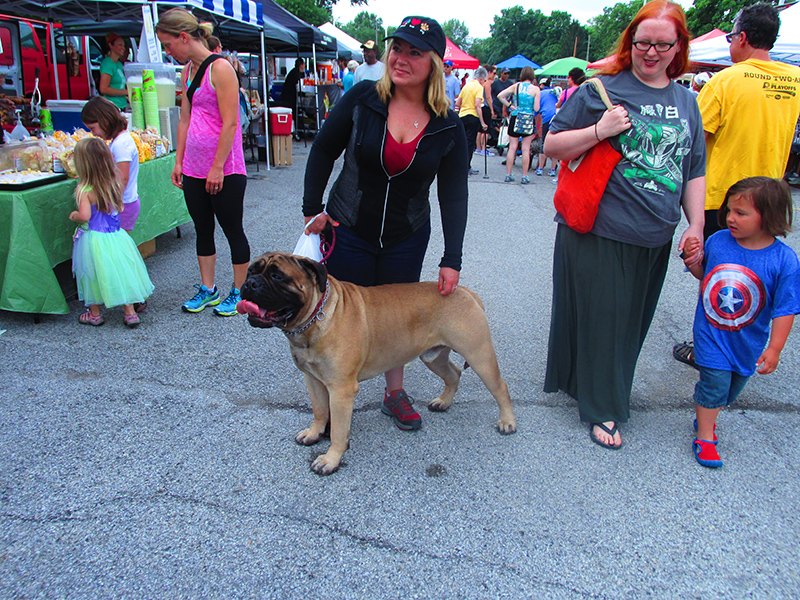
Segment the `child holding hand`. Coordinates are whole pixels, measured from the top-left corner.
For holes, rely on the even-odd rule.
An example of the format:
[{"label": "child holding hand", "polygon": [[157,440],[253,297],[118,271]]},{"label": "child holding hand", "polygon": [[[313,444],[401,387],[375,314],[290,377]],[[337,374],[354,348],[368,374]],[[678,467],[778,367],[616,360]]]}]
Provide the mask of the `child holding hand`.
[{"label": "child holding hand", "polygon": [[103,304],[107,307],[124,306],[124,324],[134,328],[141,322],[133,306],[134,302],[144,302],[154,289],[139,251],[130,235],[120,228],[120,214],[123,210],[122,188],[117,178],[114,157],[105,142],[98,138],[82,138],[76,145],[74,151],[75,167],[80,180],[74,192],[78,209],[68,216],[73,221],[84,224],[76,232],[73,250],[73,272],[76,278],[79,299],[83,300],[89,309],[79,317],[80,323],[98,326],[105,323],[99,308]]},{"label": "child holding hand", "polygon": [[785,182],[765,177],[751,177],[738,182],[730,188],[718,213],[719,223],[723,229],[710,237],[705,244],[705,257],[701,264],[693,264],[692,258],[702,249],[699,240],[693,238],[684,245],[684,261],[689,271],[702,282],[694,322],[695,359],[700,370],[700,379],[695,388],[694,399],[696,406],[694,452],[699,465],[714,468],[724,465],[717,451],[716,420],[721,409],[735,400],[753,373],[768,374],[775,370],[794,321],[794,315],[800,312],[800,261],[794,251],[776,238],[791,231],[793,205],[790,190]]}]

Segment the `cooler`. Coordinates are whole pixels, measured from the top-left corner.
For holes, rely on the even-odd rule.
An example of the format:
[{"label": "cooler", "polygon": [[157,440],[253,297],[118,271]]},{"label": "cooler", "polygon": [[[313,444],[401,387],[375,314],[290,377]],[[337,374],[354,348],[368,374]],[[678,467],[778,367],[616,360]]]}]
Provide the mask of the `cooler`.
[{"label": "cooler", "polygon": [[283,135],[291,135],[292,131],[292,109],[284,107],[269,107],[269,114],[270,126],[272,135],[282,136]]},{"label": "cooler", "polygon": [[85,128],[81,118],[81,112],[86,102],[85,100],[47,100],[47,108],[51,113],[53,129],[63,131],[70,134],[76,129]]}]

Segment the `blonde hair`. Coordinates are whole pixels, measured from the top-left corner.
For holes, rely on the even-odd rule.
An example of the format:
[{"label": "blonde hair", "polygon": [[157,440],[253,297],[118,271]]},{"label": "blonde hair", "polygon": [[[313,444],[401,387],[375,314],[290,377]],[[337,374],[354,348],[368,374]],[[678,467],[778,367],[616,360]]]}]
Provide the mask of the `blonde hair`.
[{"label": "blonde hair", "polygon": [[[442,117],[446,115],[449,107],[449,102],[445,94],[445,86],[443,64],[441,57],[433,51],[428,51],[431,62],[431,70],[426,87],[425,98],[428,108],[435,116]],[[385,69],[382,77],[377,83],[376,88],[380,98],[384,103],[388,104],[392,96],[394,86],[388,69]]]},{"label": "blonde hair", "polygon": [[155,31],[177,37],[183,32],[195,38],[201,39],[205,42],[213,33],[213,24],[206,22],[198,22],[197,18],[190,12],[182,8],[174,8],[167,11],[159,17],[159,21],[155,26]]},{"label": "blonde hair", "polygon": [[87,137],[78,141],[74,149],[74,159],[76,171],[80,179],[80,184],[76,187],[75,196],[77,202],[80,194],[87,185],[94,191],[98,211],[105,213],[111,213],[113,207],[119,212],[123,211],[122,190],[116,174],[116,165],[113,155],[105,142],[98,137]]}]

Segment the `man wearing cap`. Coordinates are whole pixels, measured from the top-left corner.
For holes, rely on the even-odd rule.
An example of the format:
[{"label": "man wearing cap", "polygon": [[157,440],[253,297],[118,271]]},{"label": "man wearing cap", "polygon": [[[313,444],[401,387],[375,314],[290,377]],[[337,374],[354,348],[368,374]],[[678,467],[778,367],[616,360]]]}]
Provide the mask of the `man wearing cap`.
[{"label": "man wearing cap", "polygon": [[369,40],[361,45],[363,52],[365,62],[357,68],[354,77],[354,84],[367,80],[378,81],[383,75],[385,68],[385,64],[377,60],[378,52],[378,48],[376,42],[372,40]]},{"label": "man wearing cap", "polygon": [[461,82],[453,73],[453,62],[450,60],[445,60],[443,63],[444,74],[445,78],[445,93],[448,99],[451,109],[455,109],[455,104],[457,96],[460,94],[461,88]]},{"label": "man wearing cap", "polygon": [[506,67],[501,69],[500,77],[496,79],[492,82],[491,88],[492,102],[494,107],[494,111],[497,118],[501,116],[508,117],[507,111],[500,100],[497,98],[498,94],[512,85],[514,84],[510,81],[509,82],[510,69]]},{"label": "man wearing cap", "polygon": [[[705,218],[704,235],[706,239],[720,229],[716,215],[730,186],[742,179],[761,175],[781,180],[786,166],[800,109],[800,68],[770,59],[769,53],[777,38],[780,26],[779,12],[770,4],[758,3],[743,8],[735,18],[733,30],[727,37],[731,59],[736,64],[712,76],[699,92],[698,99],[707,147]],[[676,360],[694,366],[694,348],[690,342],[673,346],[673,355]]]}]

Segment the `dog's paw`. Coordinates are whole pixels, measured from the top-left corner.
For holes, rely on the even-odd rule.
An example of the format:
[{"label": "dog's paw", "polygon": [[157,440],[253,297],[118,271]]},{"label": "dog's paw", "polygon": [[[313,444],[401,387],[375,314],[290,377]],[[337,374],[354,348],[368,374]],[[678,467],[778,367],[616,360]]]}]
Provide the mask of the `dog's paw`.
[{"label": "dog's paw", "polygon": [[427,407],[429,411],[434,412],[444,412],[448,410],[452,404],[452,401],[450,402],[443,401],[441,398],[437,398],[428,403]]},{"label": "dog's paw", "polygon": [[322,434],[314,433],[312,428],[308,428],[301,431],[295,436],[295,442],[301,445],[308,446],[314,445],[320,441]]},{"label": "dog's paw", "polygon": [[515,433],[517,430],[516,421],[507,421],[500,419],[497,423],[496,428],[499,433],[503,435],[507,435]]},{"label": "dog's paw", "polygon": [[334,473],[340,468],[340,460],[329,456],[329,453],[318,456],[311,464],[311,470],[315,472],[316,474],[326,476]]}]

